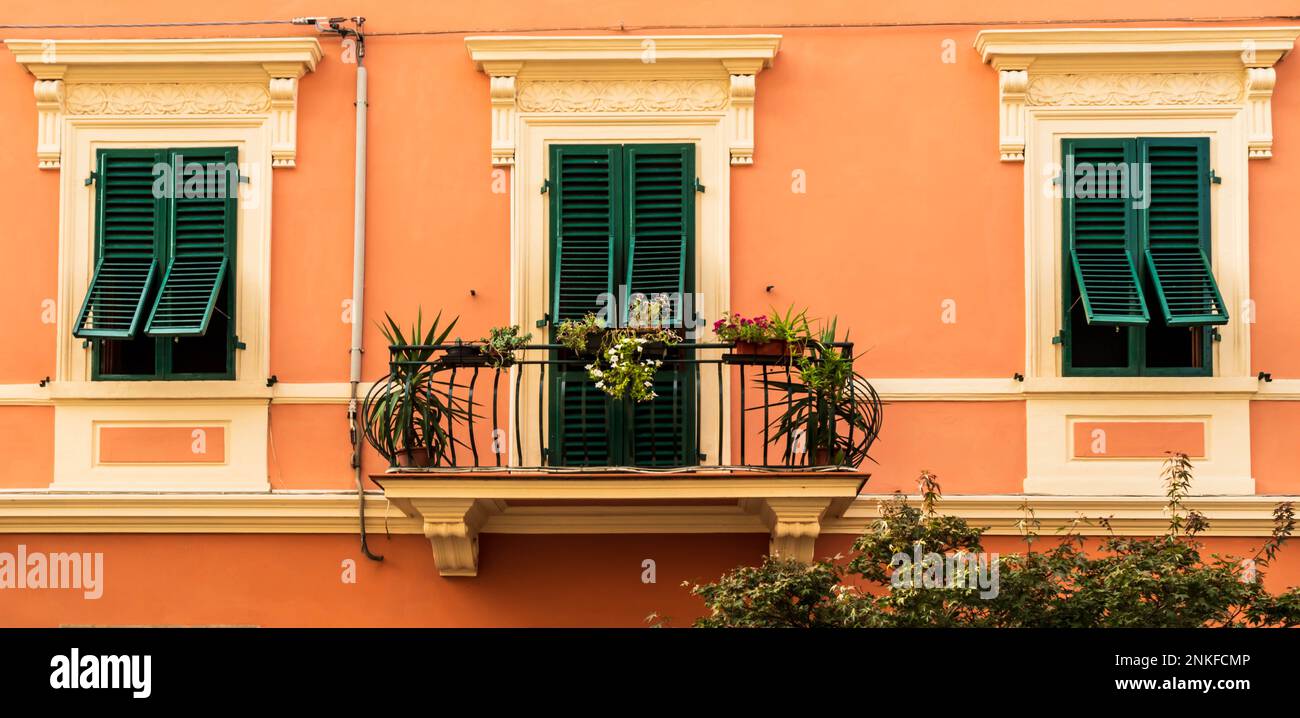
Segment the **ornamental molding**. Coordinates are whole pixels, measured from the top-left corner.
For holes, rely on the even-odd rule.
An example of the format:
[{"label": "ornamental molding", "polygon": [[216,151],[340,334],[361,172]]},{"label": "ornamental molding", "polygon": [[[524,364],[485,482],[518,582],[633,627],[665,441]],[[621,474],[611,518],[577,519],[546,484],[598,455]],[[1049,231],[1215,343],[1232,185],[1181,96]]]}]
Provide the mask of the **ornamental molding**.
[{"label": "ornamental molding", "polygon": [[466,47],[477,68],[489,76],[491,159],[495,166],[514,165],[519,126],[525,115],[709,115],[728,125],[730,162],[734,165],[752,164],[754,151],[753,113],[757,74],[771,65],[782,37],[776,35],[694,36],[617,36],[543,37],[495,36],[466,38]]},{"label": "ornamental molding", "polygon": [[1029,106],[1115,106],[1138,105],[1210,105],[1233,104],[1240,102],[1242,91],[1242,78],[1239,73],[1223,72],[1201,73],[1094,73],[1038,75],[1030,78],[1025,98]]},{"label": "ornamental molding", "polygon": [[37,158],[40,169],[61,168],[65,125],[72,118],[117,118],[121,119],[258,117],[268,124],[272,137],[270,164],[274,167],[294,167],[296,159],[296,124],[298,78],[315,69],[323,54],[316,38],[296,38],[170,39],[148,40],[8,40],[4,41],[17,60],[35,77],[34,88],[38,118]]},{"label": "ornamental molding", "polygon": [[517,98],[517,109],[522,112],[684,112],[717,111],[725,108],[729,99],[729,84],[721,80],[588,80],[584,81],[531,81],[521,83]]},{"label": "ornamental molding", "polygon": [[1245,151],[1250,159],[1272,157],[1271,97],[1277,79],[1273,66],[1291,51],[1300,32],[1300,27],[1224,27],[1216,28],[1100,28],[1039,30],[987,30],[979,33],[974,47],[999,74],[999,150],[1002,161],[1024,161],[1026,128],[1034,113],[1088,107],[1100,116],[1109,111],[1131,112],[1138,107],[1166,116],[1170,110],[1192,111],[1207,108],[1234,108],[1244,113],[1249,135]]},{"label": "ornamental molding", "polygon": [[267,86],[254,83],[114,83],[72,85],[67,89],[65,110],[68,115],[187,115],[264,113],[270,111],[270,92]]}]

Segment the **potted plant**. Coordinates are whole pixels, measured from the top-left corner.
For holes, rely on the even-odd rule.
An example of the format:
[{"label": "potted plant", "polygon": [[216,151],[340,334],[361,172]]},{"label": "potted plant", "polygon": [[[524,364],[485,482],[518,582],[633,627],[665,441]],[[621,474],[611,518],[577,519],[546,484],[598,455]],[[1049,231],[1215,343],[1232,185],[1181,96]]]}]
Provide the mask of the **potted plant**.
[{"label": "potted plant", "polygon": [[723,317],[715,322],[713,328],[715,333],[721,341],[733,342],[732,354],[740,355],[779,356],[786,355],[788,351],[787,341],[776,337],[769,319],[763,315],[747,319],[738,313],[724,312]]},{"label": "potted plant", "polygon": [[806,452],[808,465],[857,467],[869,457],[869,450],[879,434],[882,417],[882,405],[878,395],[870,383],[853,369],[854,358],[836,346],[836,322],[833,318],[816,339],[811,340],[812,355],[797,358],[798,380],[788,380],[775,374],[762,377],[756,381],[778,396],[766,405],[767,410],[778,412],[770,424],[770,444],[784,443],[797,451],[801,444]]},{"label": "potted plant", "polygon": [[375,383],[363,402],[362,413],[364,435],[368,443],[391,464],[406,467],[436,465],[444,458],[453,439],[446,429],[448,422],[468,417],[468,411],[454,396],[454,387],[447,382],[435,379],[436,364],[429,362],[434,351],[430,346],[443,343],[457,322],[456,318],[440,331],[441,314],[436,316],[428,330],[423,329],[422,311],[408,334],[386,313],[387,324],[380,324],[380,329],[390,346],[390,371],[387,379]]},{"label": "potted plant", "polygon": [[627,327],[622,331],[647,340],[640,345],[644,356],[661,359],[665,357],[670,347],[680,343],[683,333],[676,325],[671,313],[671,297],[666,294],[659,294],[651,297],[636,295],[630,302]]},{"label": "potted plant", "polygon": [[445,348],[440,361],[443,365],[454,366],[485,366],[489,363],[489,359],[481,349],[481,345],[471,342],[464,342],[458,337],[453,344]]},{"label": "potted plant", "polygon": [[520,329],[518,325],[497,327],[490,329],[489,336],[481,339],[480,352],[491,359],[492,364],[496,369],[512,365],[515,360],[515,351],[524,347],[533,339],[531,334],[519,334]]},{"label": "potted plant", "polygon": [[589,312],[580,320],[569,319],[563,320],[556,328],[555,337],[556,341],[573,351],[577,356],[597,356],[600,352],[607,326],[606,321]]},{"label": "potted plant", "polygon": [[768,323],[774,340],[778,342],[785,342],[785,354],[792,357],[797,357],[803,355],[806,346],[811,337],[811,331],[806,308],[796,312],[793,304],[783,313],[772,308],[771,317]]},{"label": "potted plant", "polygon": [[663,363],[663,359],[649,356],[645,349],[650,340],[631,331],[617,330],[613,335],[597,360],[585,366],[588,375],[597,387],[613,398],[628,397],[638,403],[652,400],[657,397],[654,387],[654,379],[658,369]]}]

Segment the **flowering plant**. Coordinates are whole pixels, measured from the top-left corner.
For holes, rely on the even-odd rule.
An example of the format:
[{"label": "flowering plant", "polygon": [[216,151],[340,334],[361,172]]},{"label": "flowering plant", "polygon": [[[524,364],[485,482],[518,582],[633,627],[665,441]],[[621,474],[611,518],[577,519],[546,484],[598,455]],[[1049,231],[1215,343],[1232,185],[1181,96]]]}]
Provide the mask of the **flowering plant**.
[{"label": "flowering plant", "polygon": [[646,345],[655,341],[671,344],[676,343],[677,337],[670,332],[662,331],[662,337],[647,337],[620,330],[604,348],[597,361],[586,365],[587,374],[597,387],[613,398],[629,397],[637,402],[650,401],[658,396],[654,389],[654,378],[663,360],[647,356]]},{"label": "flowering plant", "polygon": [[629,305],[627,326],[640,329],[656,328],[661,329],[673,324],[672,309],[672,299],[669,294],[661,293],[648,297],[641,295],[635,295]]},{"label": "flowering plant", "polygon": [[606,329],[607,325],[606,321],[589,312],[580,320],[567,319],[560,322],[556,329],[555,336],[557,342],[580,354],[588,354],[589,340],[595,338]]},{"label": "flowering plant", "polygon": [[723,318],[714,322],[713,329],[718,338],[723,341],[737,341],[761,344],[777,338],[770,320],[764,315],[751,318],[746,318],[738,314],[724,311]]}]

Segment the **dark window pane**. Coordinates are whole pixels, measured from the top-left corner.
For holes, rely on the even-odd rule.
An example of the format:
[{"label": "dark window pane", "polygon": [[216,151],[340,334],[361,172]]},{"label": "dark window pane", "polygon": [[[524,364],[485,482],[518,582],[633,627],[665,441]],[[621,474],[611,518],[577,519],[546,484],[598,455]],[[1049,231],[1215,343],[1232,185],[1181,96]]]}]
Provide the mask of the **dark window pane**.
[{"label": "dark window pane", "polygon": [[1147,366],[1154,368],[1193,368],[1198,369],[1203,366],[1203,353],[1204,329],[1200,327],[1169,327],[1159,319],[1154,319],[1147,331]]},{"label": "dark window pane", "polygon": [[98,346],[99,372],[102,375],[150,376],[156,373],[155,339],[142,334],[133,339],[125,340],[100,340]]},{"label": "dark window pane", "polygon": [[227,293],[229,284],[223,284],[206,332],[203,336],[193,337],[180,337],[172,340],[172,360],[171,373],[176,374],[216,374],[225,375],[227,371],[228,346],[230,330],[229,304]]},{"label": "dark window pane", "polygon": [[1129,364],[1129,345],[1130,329],[1123,327],[1092,325],[1088,324],[1082,301],[1078,299],[1077,281],[1071,277],[1073,304],[1070,313],[1070,335],[1071,363],[1073,368],[1126,368]]}]

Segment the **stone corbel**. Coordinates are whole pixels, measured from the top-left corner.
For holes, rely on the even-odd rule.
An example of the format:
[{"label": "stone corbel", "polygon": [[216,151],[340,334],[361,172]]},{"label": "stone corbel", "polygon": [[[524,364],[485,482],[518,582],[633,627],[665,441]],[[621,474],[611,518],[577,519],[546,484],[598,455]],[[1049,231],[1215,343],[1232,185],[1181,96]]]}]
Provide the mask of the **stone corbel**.
[{"label": "stone corbel", "polygon": [[723,64],[729,74],[729,92],[728,111],[731,128],[729,143],[730,160],[732,165],[752,165],[755,145],[754,134],[754,111],[756,92],[756,75],[765,67],[765,62],[746,59],[741,60],[724,60]]},{"label": "stone corbel", "polygon": [[815,542],[821,532],[821,522],[833,508],[834,500],[829,498],[797,497],[760,499],[753,507],[763,519],[770,531],[769,551],[771,555],[794,559],[810,563],[814,558]]},{"label": "stone corbel", "polygon": [[500,508],[495,502],[478,499],[462,499],[414,498],[395,502],[407,514],[421,517],[423,524],[423,533],[431,542],[434,557],[440,576],[476,576],[478,568],[478,533],[490,515],[499,512]]},{"label": "stone corbel", "polygon": [[523,63],[513,62],[484,63],[484,71],[489,75],[491,110],[491,159],[493,166],[510,166],[514,164],[516,144],[515,132],[518,88],[517,75]]},{"label": "stone corbel", "polygon": [[1271,100],[1276,81],[1276,70],[1271,67],[1246,67],[1245,87],[1246,115],[1248,134],[1248,156],[1252,159],[1272,157],[1273,137],[1271,115]]},{"label": "stone corbel", "polygon": [[64,109],[64,82],[60,79],[37,79],[34,84],[34,92],[36,100],[38,136],[37,146],[38,168],[43,169],[58,169],[61,165],[62,116]]},{"label": "stone corbel", "polygon": [[999,142],[1000,160],[1005,161],[1025,161],[1025,134],[1026,116],[1025,103],[1029,82],[1029,74],[1027,69],[1001,69],[999,74],[1000,119],[999,126]]},{"label": "stone corbel", "polygon": [[272,136],[271,149],[272,167],[296,167],[296,115],[298,84],[298,77],[273,77],[269,80],[270,109],[271,113],[270,122]]}]

